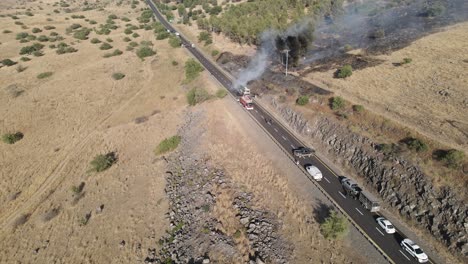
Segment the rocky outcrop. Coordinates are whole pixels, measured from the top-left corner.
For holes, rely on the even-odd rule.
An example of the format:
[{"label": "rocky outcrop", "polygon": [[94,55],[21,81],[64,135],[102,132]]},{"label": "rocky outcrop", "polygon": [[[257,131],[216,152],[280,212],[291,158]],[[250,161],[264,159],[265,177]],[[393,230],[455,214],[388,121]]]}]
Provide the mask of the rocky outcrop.
[{"label": "rocky outcrop", "polygon": [[377,149],[377,145],[368,138],[352,132],[337,121],[325,116],[316,116],[311,120],[307,120],[300,114],[288,107],[278,103],[273,98],[269,103],[295,131],[310,139],[334,157],[338,158],[348,167],[361,176],[370,188],[379,193],[381,197],[386,203],[399,211],[401,215],[417,223],[449,248],[454,253],[465,259],[468,257],[468,219],[467,203],[448,187],[436,189],[420,169],[401,157],[395,156],[385,156]]}]

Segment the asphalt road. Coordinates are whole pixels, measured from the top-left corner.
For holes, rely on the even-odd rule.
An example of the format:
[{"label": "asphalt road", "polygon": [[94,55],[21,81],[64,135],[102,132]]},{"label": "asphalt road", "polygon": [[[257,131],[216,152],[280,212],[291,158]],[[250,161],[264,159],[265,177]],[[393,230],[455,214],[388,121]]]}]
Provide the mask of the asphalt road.
[{"label": "asphalt road", "polygon": [[[394,234],[386,234],[374,220],[381,215],[368,212],[358,201],[344,195],[342,187],[337,174],[332,171],[327,165],[315,156],[298,159],[302,168],[307,164],[311,164],[319,168],[323,175],[323,180],[319,182],[313,180],[305,170],[302,170],[305,176],[315,183],[316,185],[335,205],[366,238],[390,263],[418,263],[418,261],[400,247],[400,241],[407,237],[399,230]],[[278,122],[264,109],[254,101],[254,110],[248,111],[256,121],[282,149],[292,157],[292,150],[298,147],[305,146],[296,137]],[[185,46],[192,54],[222,85],[228,89],[233,96],[237,97],[236,92],[233,88],[231,79],[215,66],[207,59],[195,48],[191,46],[191,42],[181,35],[180,38]],[[165,19],[150,0],[146,0],[148,4],[155,14],[158,20],[169,30],[176,31]],[[435,263],[430,258],[428,263]],[[271,120],[271,122],[266,122],[266,120]]]}]

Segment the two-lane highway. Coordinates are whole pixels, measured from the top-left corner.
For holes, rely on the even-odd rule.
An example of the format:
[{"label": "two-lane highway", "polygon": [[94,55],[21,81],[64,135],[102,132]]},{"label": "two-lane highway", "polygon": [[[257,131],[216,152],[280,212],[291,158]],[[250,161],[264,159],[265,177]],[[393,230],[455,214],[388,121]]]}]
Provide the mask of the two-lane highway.
[{"label": "two-lane highway", "polygon": [[[330,200],[383,256],[391,263],[419,263],[400,247],[400,241],[407,237],[399,231],[394,234],[388,234],[378,226],[375,220],[379,215],[371,213],[364,208],[358,201],[345,195],[338,177],[325,163],[315,156],[299,159],[299,165],[302,169],[306,164],[311,164],[319,168],[323,175],[323,180],[319,182],[314,181],[303,168],[302,171]],[[292,159],[292,150],[305,145],[262,107],[254,102],[254,110],[248,111],[251,116],[283,151]],[[199,51],[194,47],[191,46],[191,42],[187,40],[184,36],[180,35],[183,44],[192,54],[232,95],[236,97],[236,91],[232,86],[232,80],[218,68]],[[146,0],[158,20],[168,29],[172,31],[176,31],[171,24],[167,22],[151,0]],[[430,259],[428,263],[434,263]]]}]

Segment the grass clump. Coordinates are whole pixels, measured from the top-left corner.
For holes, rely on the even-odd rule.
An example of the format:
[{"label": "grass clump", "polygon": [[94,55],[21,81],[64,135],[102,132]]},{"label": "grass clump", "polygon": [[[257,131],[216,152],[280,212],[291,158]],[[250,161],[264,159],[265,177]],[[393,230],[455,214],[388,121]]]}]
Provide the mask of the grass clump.
[{"label": "grass clump", "polygon": [[412,59],[410,58],[404,58],[401,64],[408,64],[412,62]]},{"label": "grass clump", "polygon": [[128,37],[126,37],[122,40],[125,42],[129,42],[132,40]]},{"label": "grass clump", "polygon": [[192,59],[187,60],[185,64],[185,69],[186,81],[189,82],[193,80],[198,76],[200,72],[204,71],[204,69],[200,63],[191,58]]},{"label": "grass clump", "polygon": [[347,233],[348,229],[346,221],[343,217],[339,216],[336,212],[336,211],[331,210],[330,214],[320,226],[320,230],[326,239],[337,239],[342,237]]},{"label": "grass clump", "polygon": [[20,60],[24,62],[32,60],[30,58],[26,57],[21,57]]},{"label": "grass clump", "polygon": [[77,39],[84,40],[88,39],[88,36],[92,30],[88,28],[83,28],[79,30],[78,29],[75,33],[74,31],[73,37]]},{"label": "grass clump", "polygon": [[155,154],[158,155],[172,151],[176,149],[180,143],[182,138],[178,135],[176,135],[169,138],[167,138],[160,142],[156,149],[155,150]]},{"label": "grass clump", "polygon": [[332,97],[331,100],[331,109],[334,110],[339,110],[345,107],[345,101],[342,97],[338,96],[336,97]]},{"label": "grass clump", "polygon": [[38,75],[37,76],[38,79],[42,79],[47,78],[53,75],[53,72],[44,72],[42,73],[41,73]]},{"label": "grass clump", "polygon": [[362,113],[364,110],[364,106],[360,105],[353,105],[353,110],[358,113]]},{"label": "grass clump", "polygon": [[299,105],[303,106],[307,104],[309,101],[309,96],[303,95],[305,96],[301,96],[296,100],[296,104]]},{"label": "grass clump", "polygon": [[179,63],[177,61],[173,60],[172,63],[173,66],[177,66]]},{"label": "grass clump", "polygon": [[213,50],[211,53],[212,57],[216,57],[219,53],[219,51],[217,50]]},{"label": "grass clump", "polygon": [[42,50],[44,47],[44,45],[39,43],[36,43],[30,46],[26,46],[21,48],[19,53],[20,55],[29,54],[33,54],[35,52]]},{"label": "grass clump", "polygon": [[95,172],[101,172],[109,168],[116,162],[117,162],[117,158],[114,152],[109,152],[111,153],[104,154],[100,154],[96,156],[95,157],[91,162],[90,164],[91,166],[91,170]]},{"label": "grass clump", "polygon": [[336,78],[346,78],[352,75],[352,69],[351,65],[346,65],[344,66],[340,69],[338,71],[336,76],[338,77]]},{"label": "grass clump", "polygon": [[12,33],[12,31],[10,30],[3,30],[3,33],[6,34]]},{"label": "grass clump", "polygon": [[227,95],[227,91],[224,89],[220,89],[216,92],[216,96],[219,98],[223,98]]},{"label": "grass clump", "polygon": [[92,38],[94,39],[90,39],[92,40],[90,42],[93,44],[97,44],[102,42],[98,39],[96,38]]},{"label": "grass clump", "polygon": [[441,155],[440,160],[443,161],[448,168],[456,169],[460,167],[462,164],[465,157],[465,155],[462,151],[454,149],[449,149],[451,150],[446,151]]},{"label": "grass clump", "polygon": [[100,47],[101,50],[108,50],[113,48],[113,46],[108,43],[104,42],[106,43],[103,43]]},{"label": "grass clump", "polygon": [[171,47],[176,48],[181,46],[182,42],[180,38],[175,36],[173,36],[169,38],[169,43]]},{"label": "grass clump", "polygon": [[2,141],[7,144],[13,144],[17,142],[23,138],[24,137],[23,133],[19,132],[15,132],[17,133],[8,133],[3,135],[2,137]]},{"label": "grass clump", "polygon": [[15,62],[10,59],[5,59],[1,61],[0,61],[2,64],[2,65],[6,66],[10,67],[8,66],[12,66],[18,63],[16,62]]},{"label": "grass clump", "polygon": [[38,33],[42,32],[42,30],[38,28],[33,28],[32,31],[32,33]]},{"label": "grass clump", "polygon": [[144,58],[152,56],[156,54],[156,50],[155,52],[151,47],[145,46],[141,46],[136,52],[137,56],[141,59],[144,60]]},{"label": "grass clump", "polygon": [[118,56],[124,53],[121,50],[117,49],[115,50],[111,53],[107,53],[102,56],[105,58],[110,58],[108,57]]},{"label": "grass clump", "polygon": [[112,73],[112,78],[115,80],[119,80],[123,79],[126,75],[122,73],[118,72],[113,74]]},{"label": "grass clump", "polygon": [[409,138],[403,141],[408,147],[409,149],[414,150],[417,152],[424,152],[428,150],[428,146],[426,143],[419,139],[415,138]]},{"label": "grass clump", "polygon": [[56,51],[57,54],[62,55],[60,54],[73,53],[79,51],[73,47],[72,47],[67,44],[63,42],[59,44],[58,45],[58,49]]},{"label": "grass clump", "polygon": [[20,65],[19,65],[16,67],[16,71],[19,73],[24,71],[28,68],[27,67]]},{"label": "grass clump", "polygon": [[193,106],[204,101],[208,100],[210,97],[210,96],[206,90],[201,88],[192,88],[187,94],[187,100],[189,105]]}]

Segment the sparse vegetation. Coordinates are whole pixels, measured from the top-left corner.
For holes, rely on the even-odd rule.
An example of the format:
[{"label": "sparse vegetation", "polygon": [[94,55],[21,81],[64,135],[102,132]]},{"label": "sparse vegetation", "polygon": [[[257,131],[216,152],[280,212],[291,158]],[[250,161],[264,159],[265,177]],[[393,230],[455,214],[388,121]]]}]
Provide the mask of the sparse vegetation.
[{"label": "sparse vegetation", "polygon": [[47,78],[53,75],[53,72],[44,72],[42,73],[41,73],[38,75],[37,76],[38,79],[42,79]]},{"label": "sparse vegetation", "polygon": [[187,94],[187,100],[189,104],[189,105],[193,106],[204,101],[208,100],[210,97],[210,96],[206,90],[202,88],[192,88]]},{"label": "sparse vegetation", "polygon": [[74,31],[73,37],[77,39],[84,40],[88,39],[88,36],[92,30],[88,28],[81,28],[81,29],[76,31],[75,33]]},{"label": "sparse vegetation", "polygon": [[307,104],[309,101],[309,96],[303,95],[305,96],[301,96],[296,100],[296,104],[303,106]]},{"label": "sparse vegetation", "polygon": [[358,113],[362,113],[364,110],[364,106],[360,105],[353,105],[353,110]]},{"label": "sparse vegetation", "polygon": [[409,139],[405,139],[404,142],[408,147],[409,149],[414,150],[418,152],[423,152],[428,150],[428,147],[426,143],[419,139],[415,138],[407,138]]},{"label": "sparse vegetation", "polygon": [[408,64],[412,62],[412,59],[410,58],[404,58],[401,64]]},{"label": "sparse vegetation", "polygon": [[120,80],[124,78],[125,76],[125,74],[118,72],[116,74],[115,72],[112,76],[113,79],[116,80]]},{"label": "sparse vegetation", "polygon": [[121,50],[117,49],[115,50],[111,53],[107,53],[102,56],[105,58],[110,58],[108,57],[118,56],[124,53]]},{"label": "sparse vegetation", "polygon": [[160,143],[155,150],[155,154],[158,155],[172,151],[176,149],[180,143],[182,138],[180,136],[176,135],[169,138],[167,138],[160,142]]},{"label": "sparse vegetation", "polygon": [[111,152],[104,155],[105,154],[100,154],[96,156],[95,157],[91,162],[90,164],[91,166],[91,170],[95,172],[101,172],[108,169],[109,168],[116,162],[117,162],[117,158],[114,152]]},{"label": "sparse vegetation", "polygon": [[24,71],[28,68],[27,67],[20,65],[19,65],[16,67],[16,71],[19,73]]},{"label": "sparse vegetation", "polygon": [[331,109],[334,110],[339,110],[345,107],[345,102],[343,98],[339,96],[336,96],[331,98]]},{"label": "sparse vegetation", "polygon": [[103,50],[108,50],[113,48],[113,46],[106,42],[105,41],[102,45],[101,43],[100,49]]},{"label": "sparse vegetation", "polygon": [[219,98],[223,98],[227,95],[227,91],[224,89],[220,89],[216,92],[216,96]]},{"label": "sparse vegetation", "polygon": [[176,48],[181,46],[182,42],[183,41],[179,40],[181,39],[175,36],[173,36],[169,38],[169,43],[171,47]]},{"label": "sparse vegetation", "polygon": [[93,44],[97,44],[102,42],[98,39],[96,38],[92,38],[94,39],[90,39],[92,40],[90,42]]},{"label": "sparse vegetation", "polygon": [[144,58],[152,56],[156,54],[156,50],[155,52],[151,47],[147,46],[141,46],[136,52],[137,56],[141,59],[144,60]]},{"label": "sparse vegetation", "polygon": [[456,169],[460,167],[461,166],[464,159],[465,155],[462,151],[454,149],[451,149],[447,151],[443,151],[443,153],[440,157],[440,160],[443,161],[448,168]]},{"label": "sparse vegetation", "polygon": [[213,56],[211,57],[216,57],[219,53],[219,51],[217,50],[212,50],[211,55]]},{"label": "sparse vegetation", "polygon": [[189,82],[193,80],[198,76],[200,72],[204,71],[204,69],[200,63],[191,58],[192,59],[187,60],[185,64],[185,69],[186,81]]},{"label": "sparse vegetation", "polygon": [[322,234],[327,239],[336,239],[340,238],[346,234],[348,230],[347,223],[344,217],[339,216],[336,211],[332,210],[330,214],[320,226],[320,230]]},{"label": "sparse vegetation", "polygon": [[173,60],[172,63],[173,66],[177,66],[179,63],[177,61]]},{"label": "sparse vegetation", "polygon": [[42,32],[42,30],[38,28],[33,28],[32,31],[32,33],[38,33]]},{"label": "sparse vegetation", "polygon": [[8,133],[3,135],[2,137],[2,141],[7,144],[13,144],[17,142],[23,138],[24,137],[23,133],[19,132],[15,132],[17,133]]},{"label": "sparse vegetation", "polygon": [[58,50],[57,48],[56,53],[60,55],[63,54],[68,53],[72,53],[77,52],[77,49],[74,48],[63,42],[58,44]]},{"label": "sparse vegetation", "polygon": [[346,78],[352,75],[352,66],[350,65],[346,65],[339,69],[337,73],[337,75],[336,73],[337,78]]},{"label": "sparse vegetation", "polygon": [[18,63],[16,62],[15,62],[10,59],[5,59],[1,61],[0,61],[2,64],[2,65],[6,66],[10,67],[8,66],[12,66]]}]

